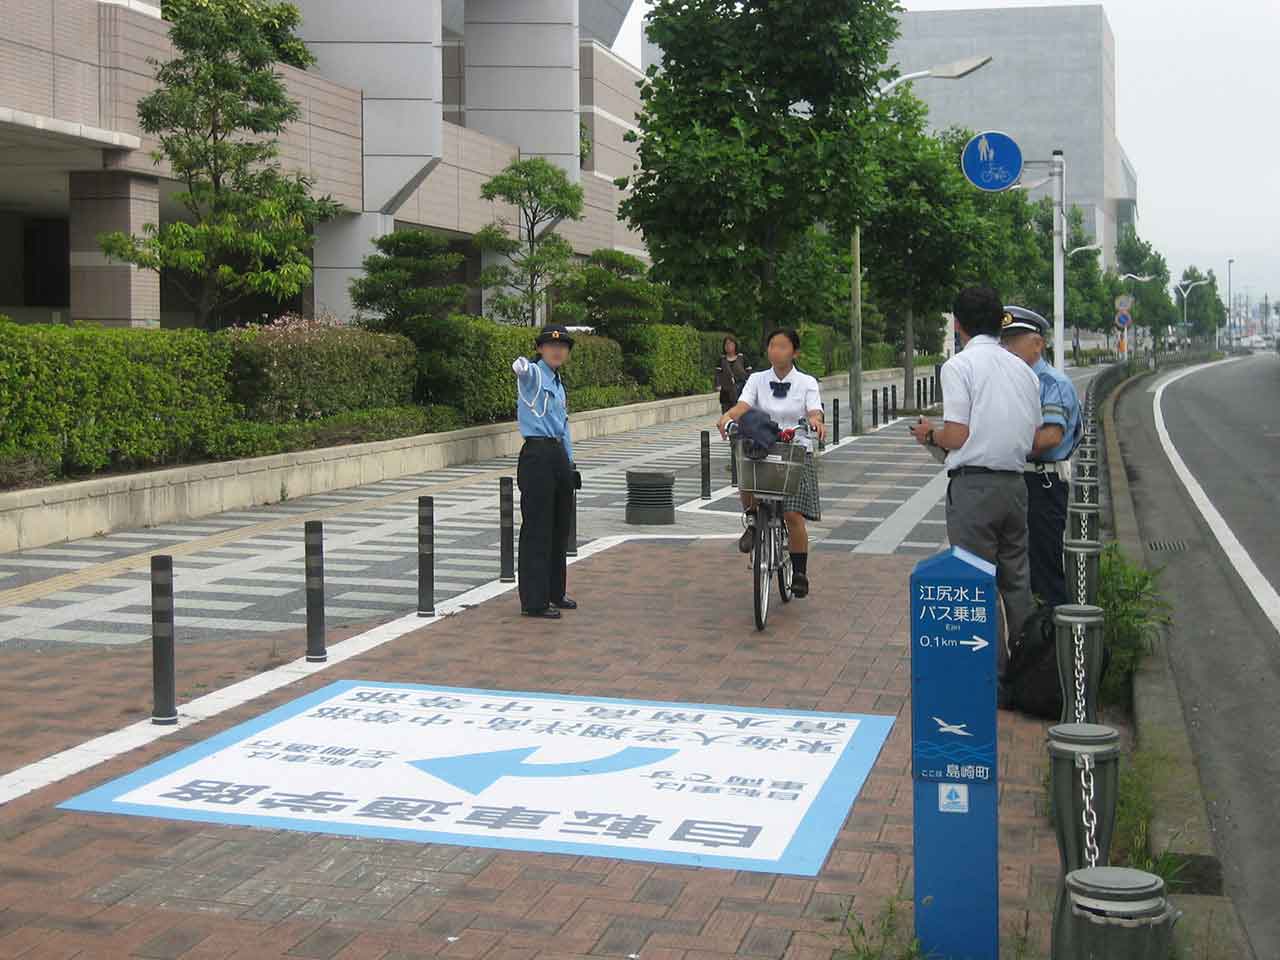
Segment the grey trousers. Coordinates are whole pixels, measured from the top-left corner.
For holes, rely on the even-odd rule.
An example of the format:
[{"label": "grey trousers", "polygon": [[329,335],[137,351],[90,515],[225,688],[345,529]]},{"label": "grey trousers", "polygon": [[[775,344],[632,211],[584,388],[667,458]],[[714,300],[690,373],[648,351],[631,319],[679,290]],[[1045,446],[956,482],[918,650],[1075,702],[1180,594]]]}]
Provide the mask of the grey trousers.
[{"label": "grey trousers", "polygon": [[[952,546],[961,547],[996,565],[998,586],[1004,605],[1008,637],[1016,638],[1033,610],[1033,601],[1030,586],[1028,549],[1027,490],[1022,474],[965,474],[951,479],[948,486],[946,515],[948,536]],[[998,643],[997,670],[1002,677],[1008,664],[1009,650],[1007,641]]]}]

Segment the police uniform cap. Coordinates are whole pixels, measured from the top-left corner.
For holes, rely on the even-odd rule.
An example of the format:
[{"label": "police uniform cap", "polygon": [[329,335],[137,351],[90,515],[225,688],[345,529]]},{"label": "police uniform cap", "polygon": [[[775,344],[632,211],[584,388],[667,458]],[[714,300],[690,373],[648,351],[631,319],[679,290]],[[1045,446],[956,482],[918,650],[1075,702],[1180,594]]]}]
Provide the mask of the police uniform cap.
[{"label": "police uniform cap", "polygon": [[544,327],[539,333],[535,341],[536,346],[540,346],[547,343],[563,343],[572,349],[574,342],[572,336],[565,326],[558,324],[552,324]]},{"label": "police uniform cap", "polygon": [[1037,313],[1026,308],[1014,305],[1005,305],[1004,310],[1004,315],[1002,319],[1001,334],[1006,335],[1027,332],[1037,333],[1044,337],[1048,337],[1050,328],[1048,321]]}]

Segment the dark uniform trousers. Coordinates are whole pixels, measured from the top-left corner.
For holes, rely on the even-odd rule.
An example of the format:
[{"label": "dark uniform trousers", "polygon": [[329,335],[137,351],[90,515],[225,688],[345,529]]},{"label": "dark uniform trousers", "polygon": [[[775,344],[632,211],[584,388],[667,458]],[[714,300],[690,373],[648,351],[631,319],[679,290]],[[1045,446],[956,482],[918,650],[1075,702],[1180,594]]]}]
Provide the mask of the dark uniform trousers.
[{"label": "dark uniform trousers", "polygon": [[1055,474],[1024,473],[1028,495],[1027,508],[1031,591],[1047,606],[1054,607],[1071,602],[1065,578],[1063,549],[1068,507],[1069,485]]},{"label": "dark uniform trousers", "polygon": [[521,526],[519,542],[519,572],[518,587],[522,610],[536,612],[545,609],[550,603],[564,598],[566,587],[566,556],[574,487],[574,476],[563,444],[559,439],[527,438],[518,459],[517,482],[521,495]]}]

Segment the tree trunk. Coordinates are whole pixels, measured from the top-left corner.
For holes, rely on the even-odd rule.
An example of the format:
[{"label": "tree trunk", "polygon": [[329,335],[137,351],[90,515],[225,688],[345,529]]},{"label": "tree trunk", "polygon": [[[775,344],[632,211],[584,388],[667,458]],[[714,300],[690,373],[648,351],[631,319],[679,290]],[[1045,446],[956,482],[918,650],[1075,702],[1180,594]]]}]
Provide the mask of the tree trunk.
[{"label": "tree trunk", "polygon": [[904,408],[914,404],[914,379],[915,375],[914,354],[914,325],[913,308],[908,304],[905,309],[904,328],[904,388],[902,405]]}]

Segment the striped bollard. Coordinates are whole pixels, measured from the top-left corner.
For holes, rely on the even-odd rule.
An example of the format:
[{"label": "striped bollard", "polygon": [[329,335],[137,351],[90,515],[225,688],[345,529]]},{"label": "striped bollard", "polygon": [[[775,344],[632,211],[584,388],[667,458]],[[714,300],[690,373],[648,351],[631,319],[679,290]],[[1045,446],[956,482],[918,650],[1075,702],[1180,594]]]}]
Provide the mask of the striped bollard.
[{"label": "striped bollard", "polygon": [[430,617],[435,615],[434,599],[434,507],[433,498],[429,496],[420,496],[418,500],[418,613],[419,617]]},{"label": "striped bollard", "polygon": [[150,560],[151,586],[153,679],[153,704],[152,723],[158,725],[173,725],[177,723],[176,698],[173,569],[172,556],[155,555]]},{"label": "striped bollard", "polygon": [[305,661],[312,663],[327,662],[325,635],[325,602],[323,548],[323,521],[305,521],[304,532],[304,548],[306,611],[306,648]]},{"label": "striped bollard", "polygon": [[500,581],[506,583],[515,582],[514,532],[514,485],[512,477],[501,477],[500,482]]}]

